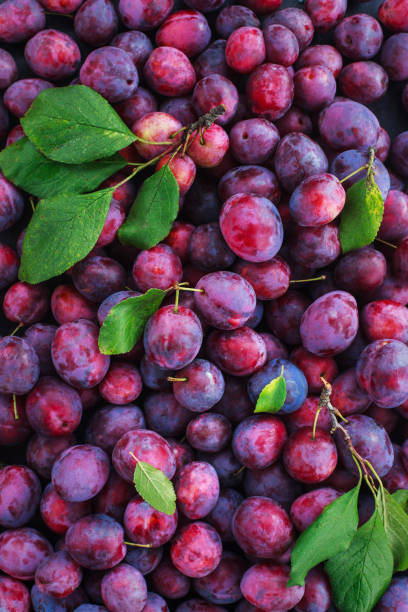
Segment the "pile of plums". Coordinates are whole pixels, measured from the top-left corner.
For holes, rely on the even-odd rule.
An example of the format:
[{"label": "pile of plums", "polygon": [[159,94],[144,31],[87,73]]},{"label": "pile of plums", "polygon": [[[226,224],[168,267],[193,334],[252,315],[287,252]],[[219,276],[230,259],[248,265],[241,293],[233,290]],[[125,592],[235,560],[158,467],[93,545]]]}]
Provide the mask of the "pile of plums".
[{"label": "pile of plums", "polygon": [[[135,178],[115,189],[104,227],[92,252],[60,278],[35,286],[17,280],[25,230],[30,214],[29,197],[0,174],[0,287],[3,291],[3,336],[0,341],[0,610],[10,612],[166,612],[274,611],[325,612],[331,607],[330,585],[322,567],[312,569],[304,586],[286,587],[295,540],[331,502],[356,484],[356,469],[342,435],[330,435],[331,421],[326,409],[318,416],[316,436],[311,436],[324,377],[333,386],[332,403],[344,415],[355,449],[372,464],[390,492],[408,487],[408,196],[403,187],[408,177],[408,130],[391,139],[370,107],[391,89],[408,112],[408,18],[408,0],[384,0],[376,18],[364,12],[366,5],[339,0],[305,0],[304,7],[281,6],[281,0],[242,0],[240,5],[219,0],[186,0],[182,7],[169,0],[10,0],[0,4],[0,90],[0,137],[6,147],[25,136],[19,121],[41,90],[72,83],[88,85],[105,97],[140,140],[120,153],[130,162],[148,161],[167,150],[164,141],[221,103],[226,111],[181,154],[163,156],[155,170],[168,162],[180,188],[180,213],[165,241],[145,251],[121,244],[117,237],[142,182]],[[178,310],[173,289],[145,327],[144,336],[129,353],[110,357],[99,352],[97,333],[114,305],[151,288],[168,289],[183,281],[196,291],[181,291]],[[375,149],[374,177],[386,204],[378,238],[371,244],[342,255],[338,228],[348,189],[365,175],[371,149]],[[178,510],[171,516],[157,511],[137,495],[133,482],[135,457],[161,470],[174,483]],[[253,413],[261,390],[283,371],[287,389],[284,405],[276,414]],[[408,609],[408,576],[397,575],[375,609],[379,612],[401,612]],[[359,504],[360,525],[369,519],[374,507],[370,492],[363,488]],[[113,187],[130,172],[126,168],[102,184]],[[365,219],[355,221],[356,236]]]}]

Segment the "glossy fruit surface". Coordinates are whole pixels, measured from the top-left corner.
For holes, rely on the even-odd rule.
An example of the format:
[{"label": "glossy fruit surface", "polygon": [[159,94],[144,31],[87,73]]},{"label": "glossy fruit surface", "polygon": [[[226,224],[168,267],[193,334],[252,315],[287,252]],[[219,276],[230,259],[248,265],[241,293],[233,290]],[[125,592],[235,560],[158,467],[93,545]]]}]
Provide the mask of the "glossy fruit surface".
[{"label": "glossy fruit surface", "polygon": [[[0,345],[0,612],[330,612],[342,609],[341,597],[323,563],[310,569],[302,586],[286,586],[306,531],[333,504],[358,484],[358,471],[350,453],[351,448],[374,469],[390,494],[408,489],[408,131],[404,123],[408,107],[408,0],[382,0],[372,3],[337,0],[275,0],[9,0],[0,0],[0,232],[1,341]],[[391,573],[372,612],[406,612],[406,574]],[[359,527],[367,523],[375,505],[364,482],[358,500]],[[51,213],[53,217],[40,254],[34,243]],[[75,167],[66,153],[77,147],[87,159]],[[378,189],[362,197],[368,169]],[[367,608],[364,585],[350,607]],[[70,140],[69,121],[80,122],[80,139]],[[47,279],[62,256],[67,266],[61,275]],[[92,108],[75,103],[77,94],[96,100]],[[95,190],[105,202],[84,206]],[[101,142],[101,153],[90,154],[91,143]],[[69,92],[74,103],[55,107]],[[326,403],[329,394],[339,428]],[[59,197],[68,209],[53,206]]]}]

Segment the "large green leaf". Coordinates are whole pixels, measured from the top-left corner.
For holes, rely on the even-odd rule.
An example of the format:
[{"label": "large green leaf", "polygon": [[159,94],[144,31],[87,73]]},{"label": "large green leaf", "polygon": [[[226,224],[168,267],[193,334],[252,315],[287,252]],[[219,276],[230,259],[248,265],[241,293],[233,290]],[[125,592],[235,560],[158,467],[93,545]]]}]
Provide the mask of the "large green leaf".
[{"label": "large green leaf", "polygon": [[118,235],[122,243],[131,244],[141,249],[148,249],[156,245],[167,236],[178,213],[179,207],[179,190],[178,185],[169,167],[165,165],[144,182],[138,194],[125,223],[120,227]]},{"label": "large green leaf", "polygon": [[149,318],[160,306],[167,292],[154,288],[148,290],[144,295],[127,298],[114,306],[105,319],[99,333],[99,349],[104,354],[121,354],[130,351],[143,333],[144,328]]},{"label": "large green leaf", "polygon": [[0,167],[4,175],[16,185],[31,194],[41,198],[50,197],[63,192],[78,193],[89,192],[96,188],[107,178],[117,171],[125,167],[127,163],[119,154],[112,157],[78,165],[64,164],[52,161],[40,153],[26,137],[0,151]]},{"label": "large green leaf", "polygon": [[383,217],[384,207],[384,202],[380,191],[371,173],[368,177],[361,180],[352,185],[347,191],[346,203],[341,215],[340,230],[340,240],[343,253],[360,248],[369,244],[374,240],[378,232]]},{"label": "large green leaf", "polygon": [[283,365],[281,375],[274,379],[263,388],[256,402],[255,413],[274,413],[280,410],[284,404],[286,399],[286,382],[283,375]]},{"label": "large green leaf", "polygon": [[69,164],[78,164],[91,161],[109,156],[138,139],[123,122],[108,102],[94,90],[82,85],[44,89],[35,99],[26,114],[21,121],[25,134],[42,153],[52,160]]},{"label": "large green leaf", "polygon": [[403,508],[406,513],[408,513],[408,490],[406,489],[400,489],[391,494],[393,495],[392,496],[397,503]]},{"label": "large green leaf", "polygon": [[87,255],[93,248],[102,230],[110,204],[114,188],[110,188],[83,195],[73,194],[61,194],[52,198],[41,200],[38,204],[27,228],[23,243],[23,251],[19,273],[19,279],[34,284],[47,280],[64,272]]},{"label": "large green leaf", "polygon": [[348,549],[329,559],[324,566],[329,575],[334,605],[342,612],[370,612],[378,600],[386,590],[392,577],[393,567],[393,557],[387,539],[380,515],[377,508],[370,519],[356,532],[355,536]]},{"label": "large green leaf", "polygon": [[408,569],[408,515],[401,506],[388,491],[384,491],[384,500],[381,495],[378,498],[378,504],[385,531],[394,559],[394,571],[404,571]]},{"label": "large green leaf", "polygon": [[357,503],[361,483],[329,504],[315,521],[301,534],[297,540],[291,556],[291,572],[288,586],[303,585],[306,576],[310,569],[322,562],[347,549],[356,533],[358,524],[358,516]]},{"label": "large green leaf", "polygon": [[151,465],[145,462],[137,460],[134,474],[134,482],[136,490],[141,497],[155,509],[168,515],[173,515],[176,510],[176,494],[172,482],[166,477],[164,473]]}]

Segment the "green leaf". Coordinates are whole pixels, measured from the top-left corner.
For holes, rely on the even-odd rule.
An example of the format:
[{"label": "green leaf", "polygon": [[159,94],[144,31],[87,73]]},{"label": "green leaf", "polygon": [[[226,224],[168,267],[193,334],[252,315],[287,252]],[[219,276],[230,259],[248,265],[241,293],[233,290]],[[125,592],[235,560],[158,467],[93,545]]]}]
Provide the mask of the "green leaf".
[{"label": "green leaf", "polygon": [[134,474],[134,484],[137,491],[140,496],[155,509],[168,515],[173,515],[176,510],[176,494],[172,482],[166,477],[164,473],[151,465],[145,462],[137,460]]},{"label": "green leaf", "polygon": [[408,513],[408,490],[404,489],[403,489],[395,491],[392,495],[392,496],[397,503],[403,508],[406,513]]},{"label": "green leaf", "polygon": [[109,156],[138,139],[123,122],[108,102],[94,90],[83,85],[74,85],[65,87],[51,88],[43,91],[38,95],[21,121],[25,134],[34,145],[46,156],[52,160],[69,164],[78,164],[91,161]]},{"label": "green leaf", "polygon": [[361,481],[358,485],[329,504],[315,521],[299,536],[291,555],[291,574],[287,586],[303,585],[306,576],[310,569],[322,562],[347,549],[356,533],[358,524],[358,515],[357,504]]},{"label": "green leaf", "polygon": [[125,223],[120,227],[118,235],[122,243],[133,245],[140,249],[149,249],[157,244],[167,236],[178,213],[179,207],[179,190],[178,185],[169,167],[165,165],[160,170],[144,181]]},{"label": "green leaf", "polygon": [[40,153],[26,137],[3,149],[0,154],[0,167],[4,175],[16,185],[31,194],[41,198],[53,196],[63,192],[77,193],[88,192],[96,188],[107,178],[117,171],[125,167],[128,163],[119,155],[79,165],[63,164],[52,161]]},{"label": "green leaf", "polygon": [[102,230],[108,211],[114,188],[110,188],[83,195],[73,194],[61,194],[52,198],[40,200],[29,224],[23,242],[23,251],[19,273],[20,280],[35,284],[47,280],[64,272],[87,255],[93,248]]},{"label": "green leaf", "polygon": [[378,497],[378,507],[383,523],[388,542],[392,552],[394,560],[394,571],[404,571],[408,569],[408,515],[391,494],[384,490],[384,500],[380,494]]},{"label": "green leaf", "polygon": [[378,600],[386,590],[392,578],[393,566],[393,557],[385,533],[380,514],[376,508],[371,518],[357,532],[348,549],[329,559],[325,565],[325,570],[329,575],[334,605],[342,612],[370,612]]},{"label": "green leaf", "polygon": [[281,409],[286,399],[286,382],[283,376],[284,367],[282,365],[282,368],[280,376],[274,379],[263,388],[257,400],[254,412],[257,413],[275,413]]},{"label": "green leaf", "polygon": [[142,335],[145,326],[149,318],[160,306],[166,294],[163,290],[153,288],[148,290],[144,295],[127,298],[113,307],[105,319],[99,333],[99,349],[104,354],[120,354],[125,353],[131,350]]},{"label": "green leaf", "polygon": [[346,203],[341,215],[340,228],[339,227],[341,245],[343,253],[360,248],[369,244],[374,240],[378,232],[383,217],[384,207],[384,202],[380,191],[371,173],[369,176],[353,184],[347,191]]}]

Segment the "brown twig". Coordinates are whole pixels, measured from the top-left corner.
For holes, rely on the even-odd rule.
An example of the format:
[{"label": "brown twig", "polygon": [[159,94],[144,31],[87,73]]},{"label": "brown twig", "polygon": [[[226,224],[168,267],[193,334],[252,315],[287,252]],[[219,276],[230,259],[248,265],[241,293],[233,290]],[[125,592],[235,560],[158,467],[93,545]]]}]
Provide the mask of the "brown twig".
[{"label": "brown twig", "polygon": [[213,108],[207,113],[201,116],[194,122],[188,126],[182,128],[170,136],[173,138],[181,132],[184,132],[183,137],[184,144],[181,156],[185,154],[188,147],[191,143],[190,140],[193,134],[197,132],[195,137],[199,136],[201,144],[204,144],[204,137],[206,130],[210,128],[219,116],[225,113],[225,106],[221,104]]},{"label": "brown twig", "polygon": [[372,179],[375,172],[374,166],[375,158],[375,151],[374,147],[370,147],[369,152],[369,158],[367,166],[367,186]]},{"label": "brown twig", "polygon": [[315,436],[316,426],[320,412],[325,406],[330,416],[332,426],[330,432],[331,436],[337,431],[341,432],[344,440],[347,445],[352,456],[360,466],[364,472],[364,476],[370,487],[376,488],[372,477],[369,470],[371,467],[368,463],[358,452],[353,445],[350,435],[343,425],[339,421],[339,419],[347,423],[347,419],[345,419],[341,413],[331,402],[332,385],[322,376],[320,376],[323,386],[313,428],[313,439]]}]

